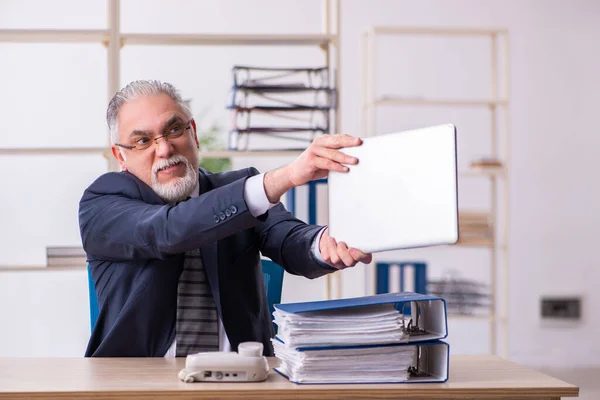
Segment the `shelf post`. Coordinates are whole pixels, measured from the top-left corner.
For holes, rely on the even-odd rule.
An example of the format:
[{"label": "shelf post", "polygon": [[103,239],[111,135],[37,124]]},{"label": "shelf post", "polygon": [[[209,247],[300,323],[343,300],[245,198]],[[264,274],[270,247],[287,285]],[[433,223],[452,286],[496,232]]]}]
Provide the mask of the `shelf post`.
[{"label": "shelf post", "polygon": [[503,310],[502,319],[504,335],[504,339],[503,354],[505,358],[509,358],[509,339],[508,335],[509,319],[509,295],[508,291],[509,277],[509,246],[510,210],[509,169],[510,162],[509,158],[510,150],[510,114],[509,110],[510,100],[510,79],[509,48],[509,36],[507,31],[502,34],[502,56],[503,94],[507,105],[503,108],[503,120],[502,129],[503,137],[502,156],[504,164],[505,179],[503,181],[503,193],[504,197],[503,206],[503,234],[501,240],[501,249],[503,257],[503,278],[502,282],[503,300]]},{"label": "shelf post", "polygon": [[[109,38],[107,52],[108,50],[108,91],[107,96],[109,101],[120,88],[120,50],[121,46],[120,35],[120,0],[108,0],[108,16]],[[118,171],[118,165],[113,156],[108,156],[108,171]],[[108,147],[111,147],[110,132],[108,132],[107,143]]]}]

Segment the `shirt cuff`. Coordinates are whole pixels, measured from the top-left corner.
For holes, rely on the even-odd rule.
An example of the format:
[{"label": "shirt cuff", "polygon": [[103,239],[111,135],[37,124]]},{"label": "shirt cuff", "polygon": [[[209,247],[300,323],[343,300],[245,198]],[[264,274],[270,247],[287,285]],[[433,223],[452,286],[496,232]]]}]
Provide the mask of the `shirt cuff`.
[{"label": "shirt cuff", "polygon": [[319,244],[320,244],[320,240],[324,232],[324,230],[328,227],[323,227],[316,236],[313,242],[311,250],[312,250],[313,255],[319,263],[325,266],[332,267],[332,266],[324,261],[321,254]]},{"label": "shirt cuff", "polygon": [[255,217],[259,216],[267,212],[271,208],[277,204],[270,203],[267,197],[264,186],[264,172],[263,174],[255,175],[247,179],[244,186],[244,198],[251,214]]}]

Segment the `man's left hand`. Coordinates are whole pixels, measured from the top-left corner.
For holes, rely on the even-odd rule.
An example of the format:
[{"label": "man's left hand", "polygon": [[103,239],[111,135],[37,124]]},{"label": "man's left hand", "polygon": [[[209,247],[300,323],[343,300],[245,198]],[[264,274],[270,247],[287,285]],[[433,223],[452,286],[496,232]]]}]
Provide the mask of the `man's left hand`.
[{"label": "man's left hand", "polygon": [[367,264],[372,261],[372,255],[353,248],[348,248],[344,242],[337,242],[334,238],[329,236],[328,232],[328,228],[326,228],[320,239],[319,247],[323,260],[328,264],[338,269],[343,269],[354,266],[359,262]]}]

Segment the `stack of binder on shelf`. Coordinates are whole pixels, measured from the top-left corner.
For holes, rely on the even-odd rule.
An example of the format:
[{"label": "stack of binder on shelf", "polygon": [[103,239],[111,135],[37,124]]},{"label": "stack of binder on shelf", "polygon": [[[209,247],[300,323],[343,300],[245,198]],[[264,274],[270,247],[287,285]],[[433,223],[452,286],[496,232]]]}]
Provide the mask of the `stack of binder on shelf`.
[{"label": "stack of binder on shelf", "polygon": [[274,370],[296,383],[392,383],[415,382],[444,382],[448,379],[449,357],[449,345],[441,340],[447,336],[446,304],[443,298],[407,292],[338,300],[283,304],[275,305],[275,322],[278,327],[278,334],[272,341],[276,357],[280,360],[280,366]]},{"label": "stack of binder on shelf", "polygon": [[[228,146],[230,150],[294,150],[305,149],[316,136],[330,132],[330,112],[335,106],[335,89],[330,87],[329,70],[325,68],[281,68],[233,66],[233,81],[232,98],[228,108],[232,110],[233,125],[229,135]],[[269,140],[257,140],[258,144],[250,146],[250,136],[269,137]]]},{"label": "stack of binder on shelf", "polygon": [[466,279],[459,276],[454,276],[436,280],[430,279],[427,284],[427,292],[433,295],[443,297],[447,303],[448,314],[457,315],[484,315],[489,314],[490,308],[490,298],[488,286],[484,284],[471,279]]},{"label": "stack of binder on shelf", "polygon": [[87,256],[82,246],[51,246],[46,248],[47,258],[47,266],[52,267],[83,267],[87,265]]},{"label": "stack of binder on shelf", "polygon": [[493,223],[490,214],[486,212],[472,211],[464,212],[466,211],[461,211],[458,218],[459,232],[460,239],[463,240],[468,238],[473,239],[482,239],[489,240],[493,238]]}]

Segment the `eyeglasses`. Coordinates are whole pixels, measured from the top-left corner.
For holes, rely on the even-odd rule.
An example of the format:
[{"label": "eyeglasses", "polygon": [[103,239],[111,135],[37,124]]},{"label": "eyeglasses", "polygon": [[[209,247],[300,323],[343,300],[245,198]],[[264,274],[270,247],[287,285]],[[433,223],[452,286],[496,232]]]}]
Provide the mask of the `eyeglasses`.
[{"label": "eyeglasses", "polygon": [[162,135],[154,138],[149,135],[143,134],[136,135],[132,141],[130,145],[126,145],[115,143],[115,145],[129,150],[137,149],[138,150],[143,150],[148,149],[153,143],[158,143],[158,140],[162,138],[167,141],[177,139],[183,136],[183,134],[188,130],[192,128],[189,120],[185,129],[183,123],[176,123],[173,125]]}]

